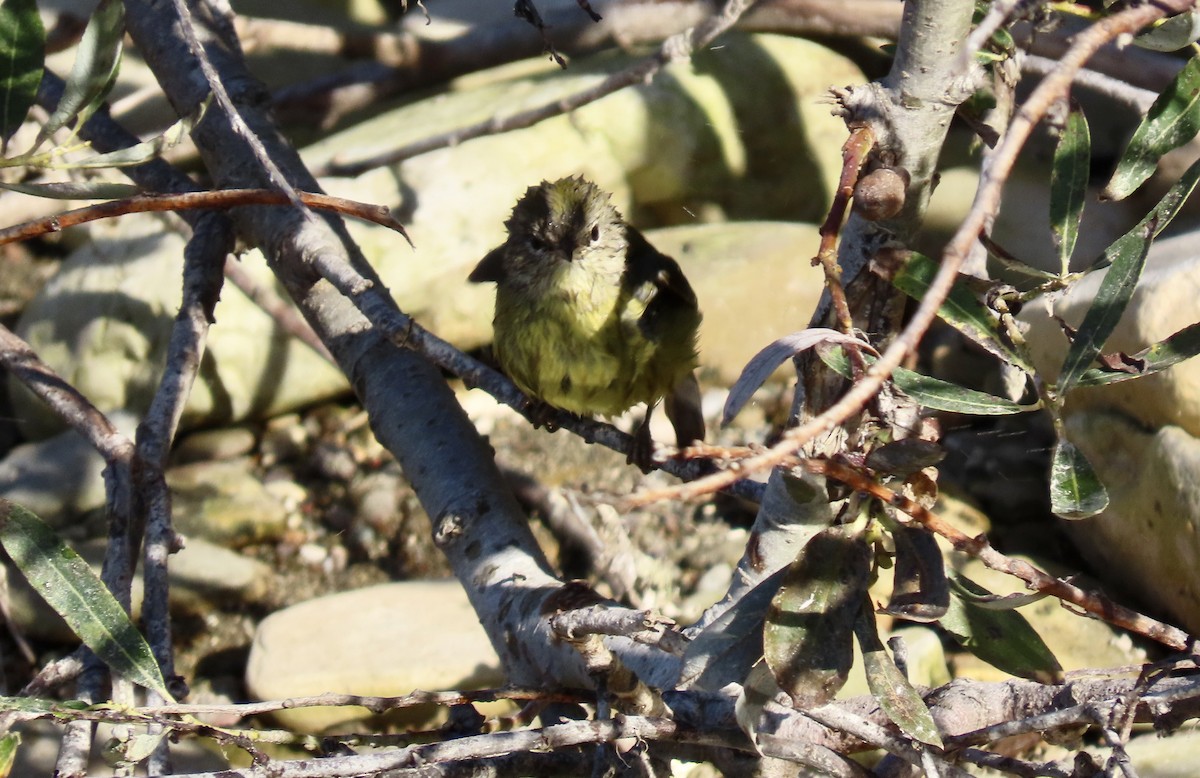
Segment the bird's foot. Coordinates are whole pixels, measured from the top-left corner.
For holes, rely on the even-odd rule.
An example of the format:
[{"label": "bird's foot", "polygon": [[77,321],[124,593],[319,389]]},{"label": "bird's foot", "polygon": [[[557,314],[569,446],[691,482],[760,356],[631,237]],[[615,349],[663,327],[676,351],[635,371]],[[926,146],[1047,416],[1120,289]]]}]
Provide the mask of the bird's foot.
[{"label": "bird's foot", "polygon": [[633,438],[633,444],[627,456],[627,464],[634,464],[644,473],[649,473],[657,466],[654,457],[654,442],[650,433],[650,413],[647,413],[635,432]]}]

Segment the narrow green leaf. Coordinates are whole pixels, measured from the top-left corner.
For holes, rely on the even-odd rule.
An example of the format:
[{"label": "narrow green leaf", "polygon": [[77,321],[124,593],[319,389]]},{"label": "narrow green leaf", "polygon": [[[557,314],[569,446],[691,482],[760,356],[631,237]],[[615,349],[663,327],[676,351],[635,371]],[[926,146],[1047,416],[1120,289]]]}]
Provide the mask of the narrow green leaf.
[{"label": "narrow green leaf", "polygon": [[[964,283],[956,283],[939,309],[939,317],[988,352],[1030,374],[1035,372],[1029,361],[1007,342],[1000,332],[997,318],[978,297]],[[907,261],[891,280],[892,284],[906,294],[918,300],[923,299],[939,266],[930,258],[915,252],[910,252]]]},{"label": "narrow green leaf", "polygon": [[20,734],[16,732],[11,732],[0,737],[0,778],[7,778],[11,775],[21,738]]},{"label": "narrow green leaf", "polygon": [[65,85],[62,98],[40,133],[40,138],[44,139],[77,118],[79,124],[84,123],[102,102],[115,82],[120,65],[124,32],[124,9],[121,0],[101,0],[90,18],[77,50],[72,69]]},{"label": "narrow green leaf", "polygon": [[88,199],[113,200],[131,197],[140,193],[140,189],[135,185],[128,182],[92,181],[70,181],[68,182],[36,182],[12,183],[0,182],[0,188],[6,189],[38,197],[53,199],[83,200]]},{"label": "narrow green leaf", "polygon": [[1132,193],[1155,171],[1159,160],[1164,154],[1190,141],[1200,130],[1200,54],[1191,58],[1156,100],[1132,137],[1103,195],[1107,199],[1120,200]]},{"label": "narrow green leaf", "polygon": [[941,748],[943,744],[936,723],[921,696],[901,672],[887,652],[878,634],[875,615],[866,600],[855,623],[855,633],[863,655],[865,676],[870,690],[884,712],[904,733],[921,742]]},{"label": "narrow green leaf", "polygon": [[[958,643],[980,659],[1009,674],[1047,684],[1059,683],[1062,679],[1062,669],[1056,658],[1027,620],[1015,610],[988,610],[952,595],[947,613],[940,621],[941,625]],[[987,589],[962,575],[957,575],[957,585],[953,590],[964,588],[976,596],[993,595]]]},{"label": "narrow green leaf", "polygon": [[831,699],[844,684],[853,661],[852,627],[866,595],[871,551],[860,536],[837,527],[824,530],[808,542],[790,567],[767,615],[763,637],[764,658],[779,687],[786,691],[798,708],[822,704]]},{"label": "narrow green leaf", "polygon": [[1123,252],[1115,257],[1077,331],[1064,360],[1057,384],[1059,395],[1064,396],[1072,389],[1100,352],[1105,342],[1114,330],[1132,297],[1145,265],[1146,258],[1153,240],[1153,228],[1148,225],[1139,243],[1123,242]]},{"label": "narrow green leaf", "polygon": [[1134,45],[1155,51],[1170,52],[1179,50],[1200,39],[1200,12],[1190,10],[1162,20],[1147,30],[1134,37],[1133,41]]},{"label": "narrow green leaf", "polygon": [[28,697],[0,696],[0,711],[8,712],[39,713],[53,714],[57,712],[65,703],[48,698]]},{"label": "narrow green leaf", "polygon": [[1136,367],[1129,372],[1099,368],[1092,368],[1086,371],[1080,376],[1077,386],[1094,386],[1110,384],[1152,375],[1200,354],[1200,323],[1196,323],[1177,332],[1165,339],[1145,349],[1127,357],[1123,362]]},{"label": "narrow green leaf", "polygon": [[43,74],[45,33],[35,0],[4,0],[0,5],[0,95],[0,141],[5,143],[20,126],[34,102]]},{"label": "narrow green leaf", "polygon": [[[1023,405],[1004,398],[970,389],[902,368],[897,368],[893,373],[893,379],[896,385],[920,405],[930,409],[956,413],[987,416],[1006,415],[1028,412],[1040,409],[1040,403]],[[819,348],[818,353],[824,363],[845,377],[850,377],[849,363],[844,351],[839,348]],[[868,355],[863,355],[869,364],[874,359]]]},{"label": "narrow green leaf", "polygon": [[1069,274],[1069,265],[1077,240],[1090,172],[1090,135],[1086,117],[1077,104],[1072,104],[1055,150],[1051,171],[1050,212],[1052,238],[1058,250],[1061,276]]},{"label": "narrow green leaf", "polygon": [[192,114],[177,121],[159,135],[129,147],[72,161],[58,166],[67,169],[91,169],[132,166],[141,164],[161,156],[164,152],[176,146],[184,139],[203,116],[211,102],[210,94]]},{"label": "narrow green leaf", "polygon": [[1019,593],[1007,595],[977,595],[963,585],[959,579],[953,577],[949,579],[950,587],[959,598],[981,608],[991,610],[1010,610],[1035,603],[1049,596],[1046,592]]},{"label": "narrow green leaf", "polygon": [[1102,269],[1112,264],[1116,258],[1134,250],[1144,242],[1147,230],[1154,239],[1171,223],[1200,181],[1200,160],[1196,160],[1182,175],[1146,216],[1140,222],[1111,244],[1087,270],[1092,271]]},{"label": "narrow green leaf", "polygon": [[1057,442],[1052,456],[1050,491],[1051,511],[1062,518],[1073,520],[1091,517],[1103,511],[1108,505],[1109,500],[1106,490],[1087,459],[1073,443],[1061,437]]},{"label": "narrow green leaf", "polygon": [[0,499],[0,543],[30,584],[94,653],[117,673],[137,684],[157,692],[165,699],[172,699],[149,646],[120,605],[87,564],[35,515],[19,506]]}]

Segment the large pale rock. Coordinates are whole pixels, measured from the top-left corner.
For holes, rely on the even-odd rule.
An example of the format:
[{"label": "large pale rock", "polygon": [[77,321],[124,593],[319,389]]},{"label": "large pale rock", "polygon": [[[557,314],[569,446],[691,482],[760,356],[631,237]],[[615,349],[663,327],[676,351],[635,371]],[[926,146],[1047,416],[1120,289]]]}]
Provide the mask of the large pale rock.
[{"label": "large pale rock", "polygon": [[250,471],[250,459],[237,459],[228,461],[199,462],[170,469],[165,475],[172,494],[175,527],[186,535],[196,535],[227,546],[242,546],[278,538],[284,531],[288,514],[286,505]]},{"label": "large pale rock", "polygon": [[[10,450],[0,462],[0,496],[29,510],[51,525],[56,526],[104,505],[106,496],[103,474],[105,464],[102,456],[87,439],[74,430],[66,430],[48,439],[20,445]],[[132,434],[138,421],[128,413],[116,412],[109,418],[119,430],[126,434]]]},{"label": "large pale rock", "polygon": [[646,235],[659,250],[677,259],[694,287],[704,319],[700,331],[699,346],[701,366],[715,371],[717,382],[727,385],[735,381],[745,364],[761,349],[781,336],[806,327],[824,288],[822,270],[809,262],[820,244],[817,229],[814,225],[777,222],[732,222],[726,223],[681,226],[649,231]]},{"label": "large pale rock", "polygon": [[[1151,250],[1144,273],[1122,318],[1103,350],[1135,353],[1200,320],[1196,302],[1200,297],[1200,253],[1195,232],[1156,242]],[[1067,398],[1067,412],[1088,408],[1118,409],[1151,427],[1175,424],[1193,435],[1200,435],[1200,360],[1191,359],[1153,376],[1103,386],[1072,390]],[[1027,336],[1035,365],[1051,379],[1057,378],[1068,344],[1059,324],[1049,317],[1045,305],[1031,303],[1020,316],[1032,326]],[[1054,305],[1054,312],[1074,328],[1079,326],[1107,270],[1085,277]]]},{"label": "large pale rock", "polygon": [[[44,360],[102,410],[129,409],[137,415],[147,408],[163,371],[169,332],[181,300],[183,239],[167,231],[154,216],[129,216],[97,228],[93,242],[73,253],[23,313],[18,331]],[[345,391],[343,374],[279,328],[277,322],[231,284],[226,284],[215,312],[218,324],[211,328],[201,369],[190,395],[182,424],[225,423],[271,415]],[[9,382],[13,401],[27,437],[43,437],[61,428],[61,422],[15,380]],[[260,283],[283,294],[258,254],[244,259],[245,269]]]},{"label": "large pale rock", "polygon": [[[460,585],[455,581],[417,581],[381,585],[318,598],[272,614],[259,625],[247,664],[246,684],[253,699],[266,700],[328,692],[396,696],[419,690],[432,691],[489,687],[502,683],[499,662]],[[369,715],[364,708],[346,706],[290,709],[273,714],[282,725],[297,731],[320,732]]]},{"label": "large pale rock", "polygon": [[1104,512],[1090,519],[1064,523],[1069,534],[1099,574],[1118,591],[1130,592],[1156,613],[1168,613],[1175,623],[1194,634],[1200,633],[1200,544],[1200,441],[1180,427],[1168,426],[1148,431],[1127,415],[1098,411],[1078,413],[1067,422],[1067,435],[1089,459],[1110,494],[1110,505]]}]

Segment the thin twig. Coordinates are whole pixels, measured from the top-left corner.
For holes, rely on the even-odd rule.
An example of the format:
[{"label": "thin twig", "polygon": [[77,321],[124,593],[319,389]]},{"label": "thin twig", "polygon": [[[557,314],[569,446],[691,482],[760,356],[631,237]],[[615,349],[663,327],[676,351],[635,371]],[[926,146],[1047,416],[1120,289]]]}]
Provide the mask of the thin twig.
[{"label": "thin twig", "polygon": [[[227,189],[221,190],[164,194],[145,194],[83,207],[46,218],[30,221],[0,230],[0,245],[29,239],[93,221],[134,213],[189,210],[194,209],[225,209],[253,205],[289,205],[290,201],[284,193],[267,189]],[[296,192],[304,206],[332,211],[375,223],[398,232],[411,243],[403,226],[391,214],[388,208],[318,193]]]},{"label": "thin twig", "polygon": [[217,103],[225,114],[233,132],[245,142],[269,179],[287,199],[292,204],[299,207],[303,202],[256,135],[249,128],[231,99],[220,77],[197,38],[195,27],[191,14],[184,0],[171,0],[180,21],[179,29],[191,54],[195,57]]}]

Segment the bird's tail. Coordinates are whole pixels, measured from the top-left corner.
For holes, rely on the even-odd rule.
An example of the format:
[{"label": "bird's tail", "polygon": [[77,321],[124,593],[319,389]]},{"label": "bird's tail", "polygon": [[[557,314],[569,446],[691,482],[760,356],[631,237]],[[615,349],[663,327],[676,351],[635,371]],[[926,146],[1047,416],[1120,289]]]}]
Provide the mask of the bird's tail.
[{"label": "bird's tail", "polygon": [[666,413],[675,430],[678,448],[682,449],[697,441],[703,441],[705,436],[705,424],[701,408],[701,394],[694,372],[690,372],[677,382],[670,394],[666,396],[664,405]]}]

